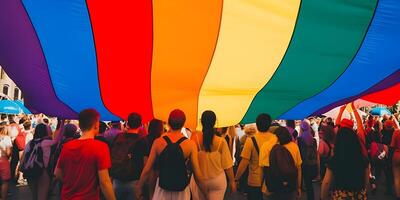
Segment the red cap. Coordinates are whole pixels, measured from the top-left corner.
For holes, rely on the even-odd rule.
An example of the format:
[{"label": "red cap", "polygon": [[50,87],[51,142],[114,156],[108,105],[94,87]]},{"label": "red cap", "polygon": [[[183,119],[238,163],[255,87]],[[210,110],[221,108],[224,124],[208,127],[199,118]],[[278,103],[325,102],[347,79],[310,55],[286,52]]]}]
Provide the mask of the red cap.
[{"label": "red cap", "polygon": [[340,122],[340,126],[343,127],[344,127],[348,128],[353,129],[354,125],[354,122],[351,120],[345,118]]}]

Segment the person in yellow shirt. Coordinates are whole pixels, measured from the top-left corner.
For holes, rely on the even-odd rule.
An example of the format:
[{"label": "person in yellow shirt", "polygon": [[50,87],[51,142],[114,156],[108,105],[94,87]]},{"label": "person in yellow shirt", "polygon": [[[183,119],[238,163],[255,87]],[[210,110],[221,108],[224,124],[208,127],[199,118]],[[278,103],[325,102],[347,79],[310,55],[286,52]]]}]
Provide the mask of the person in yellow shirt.
[{"label": "person in yellow shirt", "polygon": [[263,179],[263,174],[262,169],[259,165],[259,147],[263,146],[263,144],[267,142],[271,142],[276,143],[277,137],[272,133],[268,131],[271,125],[271,119],[270,115],[263,113],[258,116],[256,120],[257,132],[253,137],[247,138],[243,149],[241,155],[242,159],[240,162],[237,173],[234,180],[238,181],[245,171],[247,167],[249,167],[248,186],[248,193],[247,198],[250,200],[259,200],[263,199],[263,195],[261,190]]},{"label": "person in yellow shirt", "polygon": [[225,192],[227,188],[227,177],[229,182],[229,186],[232,192],[236,192],[236,186],[234,181],[233,162],[228,145],[224,138],[218,137],[215,133],[216,114],[212,111],[208,110],[203,112],[201,119],[202,128],[202,132],[193,132],[190,139],[198,145],[198,153],[200,170],[202,171],[204,179],[197,182],[203,189],[205,193],[199,193],[199,199],[211,199],[220,200],[224,199]]}]

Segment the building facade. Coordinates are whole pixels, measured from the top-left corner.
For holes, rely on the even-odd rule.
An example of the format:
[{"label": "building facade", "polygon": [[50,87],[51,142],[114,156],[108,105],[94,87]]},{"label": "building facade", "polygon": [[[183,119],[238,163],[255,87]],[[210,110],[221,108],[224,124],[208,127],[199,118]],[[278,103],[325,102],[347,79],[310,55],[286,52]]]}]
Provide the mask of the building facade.
[{"label": "building facade", "polygon": [[19,100],[23,100],[23,95],[21,91],[18,87],[10,78],[6,73],[2,67],[0,65],[0,99]]}]

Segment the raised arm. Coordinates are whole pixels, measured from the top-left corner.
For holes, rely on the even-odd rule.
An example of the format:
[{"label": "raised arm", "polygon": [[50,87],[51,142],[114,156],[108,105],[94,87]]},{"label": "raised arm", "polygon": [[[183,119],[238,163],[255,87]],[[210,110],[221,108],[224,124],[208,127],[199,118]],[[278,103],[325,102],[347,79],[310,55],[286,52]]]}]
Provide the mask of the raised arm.
[{"label": "raised arm", "polygon": [[343,113],[346,107],[346,105],[343,105],[340,109],[340,110],[335,122],[336,125],[339,125],[341,121]]},{"label": "raised arm", "polygon": [[365,145],[365,132],[362,120],[356,108],[355,107],[354,102],[352,102],[351,105],[353,111],[357,124],[357,132],[359,136],[362,140],[364,143]]}]

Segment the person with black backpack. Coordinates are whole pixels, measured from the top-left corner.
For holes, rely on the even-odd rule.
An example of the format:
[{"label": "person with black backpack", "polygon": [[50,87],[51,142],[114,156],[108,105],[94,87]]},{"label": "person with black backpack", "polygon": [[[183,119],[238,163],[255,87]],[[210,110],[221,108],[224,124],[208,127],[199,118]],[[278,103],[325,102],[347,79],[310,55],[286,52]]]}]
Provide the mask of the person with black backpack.
[{"label": "person with black backpack", "polygon": [[135,199],[135,193],[142,189],[138,187],[139,178],[148,156],[149,152],[148,144],[146,138],[141,135],[139,131],[142,124],[142,117],[137,113],[131,113],[129,116],[126,124],[127,130],[122,133],[117,135],[113,142],[111,149],[111,156],[112,166],[110,172],[111,176],[113,179],[113,186],[117,200],[130,199]]},{"label": "person with black backpack", "polygon": [[296,143],[292,142],[292,136],[287,128],[279,126],[275,131],[278,141],[272,148],[269,153],[269,166],[264,167],[265,180],[267,185],[268,191],[272,193],[269,197],[270,200],[293,200],[297,198],[301,198],[301,167],[302,161],[299,148]]},{"label": "person with black backpack", "polygon": [[[157,182],[153,199],[162,200],[186,200],[191,198],[190,190],[188,186],[191,176],[188,165],[191,164],[195,177],[196,181],[202,180],[203,176],[199,166],[198,155],[198,151],[195,142],[188,139],[181,133],[181,129],[185,126],[186,117],[183,111],[176,109],[169,114],[168,124],[170,127],[170,131],[160,138],[156,139],[153,144],[148,161],[145,166],[142,172],[139,183],[140,189],[148,180],[150,172],[156,164],[156,161],[159,171],[159,177]],[[142,194],[137,194],[137,198],[141,198]]]},{"label": "person with black backpack", "polygon": [[317,143],[315,139],[312,134],[312,129],[309,120],[303,120],[300,126],[301,130],[301,134],[298,139],[298,143],[300,150],[301,156],[303,161],[302,166],[302,175],[304,182],[306,190],[307,196],[307,200],[314,200],[315,198],[314,190],[313,185],[313,179],[317,177],[319,173],[319,163],[320,165],[319,157],[317,149]]}]

